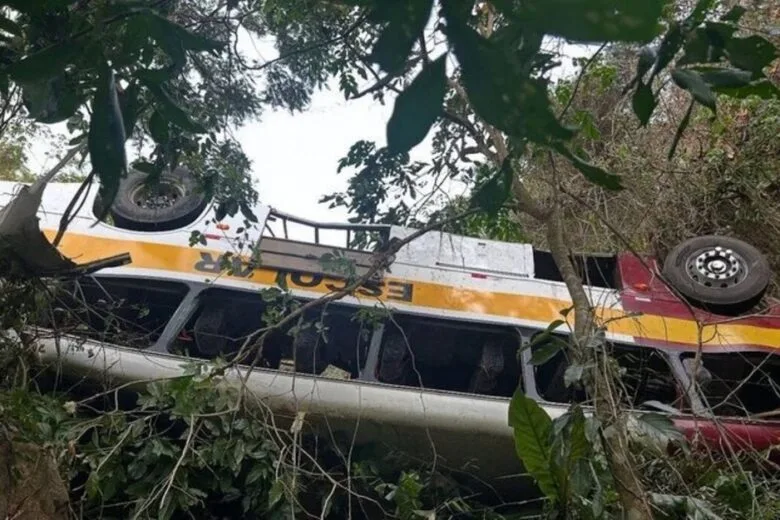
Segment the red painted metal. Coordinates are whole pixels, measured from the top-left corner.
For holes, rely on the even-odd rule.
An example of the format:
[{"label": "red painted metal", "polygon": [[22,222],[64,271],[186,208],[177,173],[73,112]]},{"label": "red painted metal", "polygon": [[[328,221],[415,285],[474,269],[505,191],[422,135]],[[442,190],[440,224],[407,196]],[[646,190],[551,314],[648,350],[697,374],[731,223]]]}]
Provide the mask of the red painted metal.
[{"label": "red painted metal", "polygon": [[687,416],[674,419],[675,427],[683,433],[687,439],[695,445],[702,445],[714,450],[721,451],[725,453],[752,451],[761,451],[772,448],[770,455],[772,459],[776,461],[780,460],[780,422],[774,421],[750,421],[746,419],[732,418],[720,418],[716,421]]},{"label": "red painted metal", "polygon": [[[670,290],[659,275],[660,269],[654,258],[638,258],[631,253],[620,253],[618,257],[618,268],[621,287],[621,300],[625,311],[698,321],[705,324],[725,321],[766,328],[780,329],[780,302],[777,302],[760,315],[754,315],[737,318],[715,314],[689,305]],[[644,290],[637,290],[637,285]]]}]

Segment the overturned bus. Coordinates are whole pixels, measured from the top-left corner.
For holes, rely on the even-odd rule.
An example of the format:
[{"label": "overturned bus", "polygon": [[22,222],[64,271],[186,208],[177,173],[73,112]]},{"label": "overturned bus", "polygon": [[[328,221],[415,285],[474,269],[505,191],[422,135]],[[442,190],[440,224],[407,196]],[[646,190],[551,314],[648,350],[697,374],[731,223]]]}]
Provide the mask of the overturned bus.
[{"label": "overturned bus", "polygon": [[[248,388],[282,419],[302,418],[306,427],[345,431],[359,442],[383,442],[455,470],[465,468],[491,481],[513,486],[522,473],[506,418],[509,398],[518,386],[555,418],[574,400],[587,403],[588,396],[564,383],[567,359],[562,350],[541,364],[531,364],[534,349],[545,346],[534,339],[571,306],[570,297],[549,253],[525,244],[504,243],[431,231],[401,247],[387,268],[351,294],[305,317],[315,325],[301,328],[298,320],[268,335],[252,370],[241,365],[225,377],[245,377]],[[124,181],[108,222],[96,222],[94,193],[79,207],[57,249],[67,257],[87,261],[129,252],[130,263],[64,282],[54,312],[38,333],[42,360],[73,376],[128,383],[180,375],[189,360],[232,356],[268,325],[269,314],[280,312],[268,289],[284,287],[297,302],[310,301],[344,288],[347,278],[334,260],[346,259],[354,277],[369,270],[376,257],[373,245],[407,237],[414,231],[398,226],[322,224],[287,215],[260,204],[252,210],[258,221],[220,215],[196,190],[184,171],[165,176],[153,193],[143,183],[143,176],[132,174]],[[577,257],[577,265],[616,359],[623,369],[623,382],[635,409],[667,413],[682,432],[714,443],[765,451],[780,441],[780,303],[762,297],[772,277],[765,259],[752,246],[725,236],[695,237],[677,246],[664,261],[627,254]],[[53,183],[47,187],[39,214],[41,228],[51,241],[79,185]],[[0,186],[5,205],[18,186],[4,181]],[[564,324],[554,332],[564,337],[569,330]]]}]

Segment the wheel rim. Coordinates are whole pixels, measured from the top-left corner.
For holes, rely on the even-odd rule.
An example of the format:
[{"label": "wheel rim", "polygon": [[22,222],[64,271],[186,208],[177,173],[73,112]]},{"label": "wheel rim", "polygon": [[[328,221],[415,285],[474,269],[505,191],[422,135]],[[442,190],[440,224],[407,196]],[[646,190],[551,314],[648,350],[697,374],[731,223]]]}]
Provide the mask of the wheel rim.
[{"label": "wheel rim", "polygon": [[141,208],[155,210],[169,208],[175,206],[185,195],[183,188],[178,184],[164,181],[160,181],[159,183],[153,186],[149,186],[142,184],[136,187],[131,193],[130,198],[133,204]]},{"label": "wheel rim", "polygon": [[688,258],[686,264],[686,271],[690,279],[701,286],[719,288],[726,288],[734,286],[744,281],[748,274],[748,266],[742,257],[731,249],[718,246],[714,246],[694,252]]}]

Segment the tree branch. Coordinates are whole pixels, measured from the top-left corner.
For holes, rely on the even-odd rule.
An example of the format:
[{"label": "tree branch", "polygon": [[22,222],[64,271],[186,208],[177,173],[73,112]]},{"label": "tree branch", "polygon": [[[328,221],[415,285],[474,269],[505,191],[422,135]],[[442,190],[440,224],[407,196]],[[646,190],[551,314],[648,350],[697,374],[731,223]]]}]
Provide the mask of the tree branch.
[{"label": "tree branch", "polygon": [[577,78],[574,85],[573,91],[566,104],[557,118],[562,120],[571,106],[578,92],[582,80],[589,67],[594,63],[596,59],[606,46],[606,42],[600,46],[584,65]]},{"label": "tree branch", "polygon": [[297,55],[303,54],[319,48],[327,46],[340,41],[346,38],[360,26],[366,20],[367,14],[360,17],[342,33],[334,37],[299,48],[286,53],[257,66],[244,66],[248,70],[252,70],[257,71],[262,70],[276,63]]}]

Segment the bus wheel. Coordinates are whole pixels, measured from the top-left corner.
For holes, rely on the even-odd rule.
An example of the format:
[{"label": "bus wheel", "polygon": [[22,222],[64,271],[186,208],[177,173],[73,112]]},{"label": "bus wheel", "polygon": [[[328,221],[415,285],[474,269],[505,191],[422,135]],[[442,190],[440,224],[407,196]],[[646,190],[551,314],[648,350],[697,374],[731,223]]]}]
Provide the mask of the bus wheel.
[{"label": "bus wheel", "polygon": [[178,168],[172,172],[163,174],[155,186],[147,186],[145,182],[148,175],[141,172],[131,171],[121,184],[111,209],[111,215],[117,227],[139,231],[159,231],[176,229],[192,223],[204,210],[208,201],[205,195],[199,189],[198,182],[190,172],[184,168]]},{"label": "bus wheel", "polygon": [[724,236],[710,235],[685,240],[671,251],[665,260],[663,274],[667,281],[684,297],[692,303],[711,311],[726,314],[737,314],[747,311],[758,303],[767,289],[771,279],[771,270],[765,257],[754,247],[740,240]]}]

